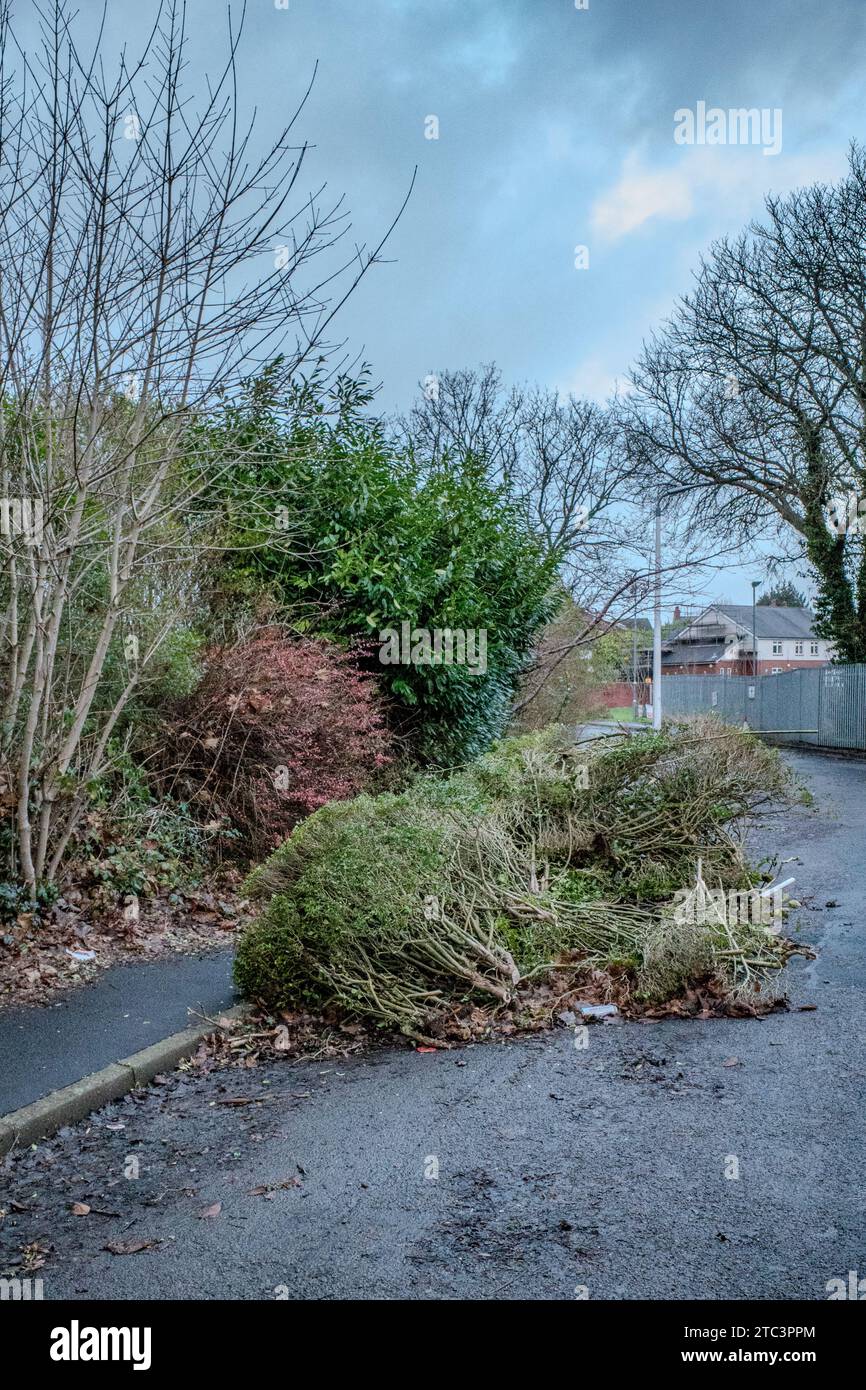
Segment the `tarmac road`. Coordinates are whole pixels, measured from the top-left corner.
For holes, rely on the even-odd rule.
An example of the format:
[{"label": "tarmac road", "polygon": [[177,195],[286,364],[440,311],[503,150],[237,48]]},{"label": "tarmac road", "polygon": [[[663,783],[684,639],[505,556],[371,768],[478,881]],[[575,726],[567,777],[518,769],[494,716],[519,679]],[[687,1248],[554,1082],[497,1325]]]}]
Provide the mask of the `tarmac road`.
[{"label": "tarmac road", "polygon": [[[0,1177],[0,1269],[9,1273],[24,1245],[38,1240],[46,1249],[45,1298],[531,1299],[826,1299],[826,1281],[866,1267],[864,1163],[866,935],[864,931],[866,764],[799,752],[790,758],[816,793],[817,811],[799,809],[761,834],[760,845],[793,862],[803,937],[821,948],[817,961],[791,963],[791,1012],[760,1019],[596,1024],[583,1051],[567,1029],[521,1042],[430,1054],[392,1050],[342,1062],[286,1063],[192,1080],[181,1074],[10,1161]],[[110,1254],[102,1247],[114,1240],[160,1242],[135,1254]],[[92,1207],[85,1217],[71,1214],[74,1200]]]}]

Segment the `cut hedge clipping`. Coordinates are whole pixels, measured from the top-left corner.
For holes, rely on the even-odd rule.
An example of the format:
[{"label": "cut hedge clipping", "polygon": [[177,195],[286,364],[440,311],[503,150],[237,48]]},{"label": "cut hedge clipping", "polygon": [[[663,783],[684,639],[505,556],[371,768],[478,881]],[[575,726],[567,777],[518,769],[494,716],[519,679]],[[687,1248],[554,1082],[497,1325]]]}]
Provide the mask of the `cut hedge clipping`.
[{"label": "cut hedge clipping", "polygon": [[329,804],[310,817],[249,878],[246,889],[262,910],[240,941],[234,976],[241,992],[273,1009],[335,1005],[416,1037],[426,1035],[448,1010],[474,997],[501,1007],[510,1004],[522,982],[570,956],[590,969],[626,968],[635,1000],[664,1000],[707,978],[733,1000],[768,995],[793,945],[761,922],[680,922],[674,911],[675,893],[695,883],[696,871],[714,888],[751,889],[760,877],[747,864],[741,843],[746,822],[793,796],[792,779],[777,755],[751,735],[707,719],[663,731],[576,744],[564,727],[503,741],[472,764],[449,776],[421,776],[404,792]]}]

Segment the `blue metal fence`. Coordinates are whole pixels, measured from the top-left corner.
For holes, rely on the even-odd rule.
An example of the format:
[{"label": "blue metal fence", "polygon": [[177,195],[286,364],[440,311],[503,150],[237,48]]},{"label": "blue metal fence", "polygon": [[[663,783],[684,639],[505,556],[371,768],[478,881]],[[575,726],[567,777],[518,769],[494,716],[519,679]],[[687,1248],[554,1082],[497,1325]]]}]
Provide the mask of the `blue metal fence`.
[{"label": "blue metal fence", "polygon": [[773,676],[664,676],[661,700],[665,716],[712,712],[726,722],[740,724],[744,722],[779,742],[866,750],[866,664],[813,668],[801,668]]}]

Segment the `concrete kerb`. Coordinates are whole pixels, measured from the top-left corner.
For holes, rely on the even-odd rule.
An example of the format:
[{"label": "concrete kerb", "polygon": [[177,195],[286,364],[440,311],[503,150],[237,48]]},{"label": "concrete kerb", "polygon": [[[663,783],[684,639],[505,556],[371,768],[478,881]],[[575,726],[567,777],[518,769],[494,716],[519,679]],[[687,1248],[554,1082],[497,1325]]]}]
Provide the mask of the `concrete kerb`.
[{"label": "concrete kerb", "polygon": [[[111,1101],[148,1082],[156,1075],[173,1068],[182,1060],[193,1055],[202,1040],[215,1031],[214,1022],[204,1023],[175,1034],[9,1114],[0,1117],[0,1158],[16,1145],[26,1145],[49,1136],[65,1125],[75,1123]],[[234,1020],[246,1016],[247,1005],[239,1005],[219,1015]]]}]

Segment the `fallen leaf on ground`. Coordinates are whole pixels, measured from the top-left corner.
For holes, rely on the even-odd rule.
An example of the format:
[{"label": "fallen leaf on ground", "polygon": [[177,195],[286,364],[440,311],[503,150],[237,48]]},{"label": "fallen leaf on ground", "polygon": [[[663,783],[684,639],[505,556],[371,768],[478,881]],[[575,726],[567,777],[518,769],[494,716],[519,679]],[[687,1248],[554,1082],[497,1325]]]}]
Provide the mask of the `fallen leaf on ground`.
[{"label": "fallen leaf on ground", "polygon": [[216,1202],[211,1205],[199,1213],[200,1219],[215,1219],[220,1213],[222,1209],[222,1202]]},{"label": "fallen leaf on ground", "polygon": [[117,1255],[126,1255],[136,1253],[156,1247],[161,1243],[159,1239],[141,1239],[128,1241],[120,1240],[110,1241],[102,1248],[111,1253]]},{"label": "fallen leaf on ground", "polygon": [[728,1058],[723,1061],[722,1065],[727,1068],[735,1067],[741,1065],[741,1062],[739,1058],[734,1056]]},{"label": "fallen leaf on ground", "polygon": [[80,1202],[72,1202],[71,1209],[72,1214],[79,1216],[85,1216],[90,1214],[91,1209],[88,1204]]},{"label": "fallen leaf on ground", "polygon": [[50,1248],[38,1240],[21,1246],[23,1268],[27,1271],[31,1271],[43,1267],[45,1263],[45,1258],[49,1253]]},{"label": "fallen leaf on ground", "polygon": [[267,1199],[271,1199],[276,1191],[294,1188],[301,1188],[303,1184],[299,1177],[293,1176],[286,1179],[273,1183],[259,1185],[251,1190],[251,1195],[265,1196]]}]

